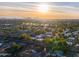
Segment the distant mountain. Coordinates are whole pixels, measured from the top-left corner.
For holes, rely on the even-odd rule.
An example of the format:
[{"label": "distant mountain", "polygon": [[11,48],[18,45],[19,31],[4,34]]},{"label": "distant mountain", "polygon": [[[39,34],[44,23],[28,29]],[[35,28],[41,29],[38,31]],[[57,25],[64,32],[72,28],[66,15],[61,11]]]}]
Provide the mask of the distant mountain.
[{"label": "distant mountain", "polygon": [[6,19],[10,20],[15,19],[25,19],[25,18],[14,16],[0,16],[0,19]]},{"label": "distant mountain", "polygon": [[0,16],[0,19],[3,20],[25,20],[29,21],[27,20],[32,21],[39,21],[41,20],[37,18],[27,17],[26,18],[22,17],[12,16]]}]

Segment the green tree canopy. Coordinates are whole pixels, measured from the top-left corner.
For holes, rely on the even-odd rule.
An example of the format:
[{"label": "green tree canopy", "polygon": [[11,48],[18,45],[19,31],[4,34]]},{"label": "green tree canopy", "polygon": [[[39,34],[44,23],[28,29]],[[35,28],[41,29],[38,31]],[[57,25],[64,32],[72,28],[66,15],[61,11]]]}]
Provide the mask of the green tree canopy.
[{"label": "green tree canopy", "polygon": [[27,33],[22,34],[18,37],[24,41],[27,41],[32,40],[31,36],[26,34]]}]

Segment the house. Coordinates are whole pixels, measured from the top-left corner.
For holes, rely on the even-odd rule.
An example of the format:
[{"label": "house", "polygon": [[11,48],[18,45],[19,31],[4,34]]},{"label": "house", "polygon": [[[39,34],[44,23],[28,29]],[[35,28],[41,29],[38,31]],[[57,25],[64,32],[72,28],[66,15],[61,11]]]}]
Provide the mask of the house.
[{"label": "house", "polygon": [[0,57],[4,57],[9,56],[12,54],[3,52],[1,54],[0,52]]},{"label": "house", "polygon": [[44,37],[46,37],[42,34],[38,35],[37,34],[35,38],[37,38],[35,39],[40,41],[44,40]]},{"label": "house", "polygon": [[3,44],[2,41],[1,43],[0,41],[0,48]]},{"label": "house", "polygon": [[79,31],[75,31],[71,33],[75,36],[78,35]]},{"label": "house", "polygon": [[71,42],[72,42],[76,39],[73,37],[69,37],[67,40]]},{"label": "house", "polygon": [[65,34],[63,35],[67,37],[72,35],[72,33],[64,33]]},{"label": "house", "polygon": [[0,32],[0,37],[4,35],[4,33],[2,32]]},{"label": "house", "polygon": [[46,35],[46,37],[52,37],[53,36],[52,32],[48,32],[44,35]]},{"label": "house", "polygon": [[71,42],[65,42],[70,46],[72,46],[74,44]]},{"label": "house", "polygon": [[54,51],[52,54],[53,57],[59,57],[63,56],[63,51]]},{"label": "house", "polygon": [[74,45],[77,47],[79,47],[79,44]]}]

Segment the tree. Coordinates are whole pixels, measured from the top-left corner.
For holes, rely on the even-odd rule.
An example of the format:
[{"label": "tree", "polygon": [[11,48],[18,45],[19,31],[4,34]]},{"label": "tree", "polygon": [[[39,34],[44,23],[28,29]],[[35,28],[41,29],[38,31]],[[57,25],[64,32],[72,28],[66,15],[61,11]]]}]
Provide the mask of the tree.
[{"label": "tree", "polygon": [[51,53],[53,53],[55,51],[63,51],[65,53],[67,50],[67,46],[66,42],[64,38],[52,38],[51,44],[50,42],[47,46],[48,51]]},{"label": "tree", "polygon": [[12,54],[9,56],[17,56],[20,51],[21,51],[22,48],[23,47],[19,45],[14,42],[13,41],[13,45],[11,47],[6,49],[7,53],[8,53]]},{"label": "tree", "polygon": [[50,44],[52,42],[52,38],[46,38],[42,41],[46,44]]},{"label": "tree", "polygon": [[32,40],[31,36],[28,35],[24,33],[25,34],[22,34],[18,37],[24,41],[28,41]]},{"label": "tree", "polygon": [[35,31],[34,29],[34,33],[37,35],[42,34],[47,32],[44,30],[39,30]]}]

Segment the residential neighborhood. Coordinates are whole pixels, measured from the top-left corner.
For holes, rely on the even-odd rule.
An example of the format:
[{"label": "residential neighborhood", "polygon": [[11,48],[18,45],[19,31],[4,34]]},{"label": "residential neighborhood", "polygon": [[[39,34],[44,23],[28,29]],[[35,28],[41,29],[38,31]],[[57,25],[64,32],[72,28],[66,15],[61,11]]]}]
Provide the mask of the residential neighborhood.
[{"label": "residential neighborhood", "polygon": [[[0,24],[0,56],[3,57],[18,57],[16,56],[23,57],[72,57],[77,56],[78,58],[79,54],[79,23],[78,23],[71,21],[65,21],[65,24],[64,21],[60,21],[56,22],[55,21],[44,23],[36,21],[34,22],[35,21],[31,22],[33,21],[20,20],[22,21],[15,19],[16,20],[11,20],[9,21],[8,19],[3,21],[3,19],[1,20],[0,18],[0,21],[2,21]],[[74,23],[71,23],[72,22]]]}]

